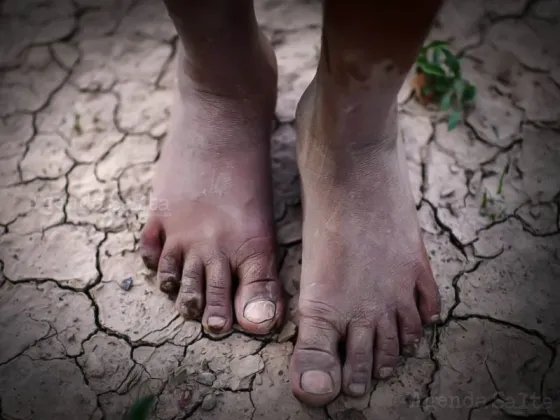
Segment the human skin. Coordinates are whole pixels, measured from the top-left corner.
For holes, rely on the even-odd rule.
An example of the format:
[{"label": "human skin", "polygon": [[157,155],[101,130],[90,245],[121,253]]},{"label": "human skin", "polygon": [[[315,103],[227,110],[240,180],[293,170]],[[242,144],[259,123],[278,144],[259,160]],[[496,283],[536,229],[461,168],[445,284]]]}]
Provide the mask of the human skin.
[{"label": "human skin", "polygon": [[[296,397],[312,406],[330,403],[340,392],[359,397],[369,390],[372,379],[391,376],[399,355],[414,353],[425,324],[439,321],[439,296],[421,236],[397,128],[396,96],[440,5],[440,0],[387,2],[349,2],[325,0],[321,54],[317,74],[300,101],[296,115],[298,162],[301,178],[304,220],[302,269],[299,302],[299,332],[291,363],[290,381]],[[273,226],[269,156],[269,138],[276,98],[276,64],[272,49],[258,28],[251,0],[164,0],[180,37],[177,71],[177,86],[170,128],[154,180],[154,208],[142,234],[141,251],[147,265],[158,270],[159,288],[177,298],[177,310],[189,319],[201,319],[206,332],[224,334],[232,328],[234,318],[248,333],[265,334],[281,324],[285,306],[275,264],[275,235]],[[341,360],[338,349],[343,342],[345,359]]]}]

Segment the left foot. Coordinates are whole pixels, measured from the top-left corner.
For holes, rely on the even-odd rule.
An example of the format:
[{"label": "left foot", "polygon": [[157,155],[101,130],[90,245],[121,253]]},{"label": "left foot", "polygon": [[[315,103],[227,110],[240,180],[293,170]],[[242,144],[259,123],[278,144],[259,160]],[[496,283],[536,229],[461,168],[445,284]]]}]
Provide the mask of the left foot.
[{"label": "left foot", "polygon": [[[313,83],[300,102],[297,115],[298,141],[298,158],[301,175],[304,204],[303,255],[299,305],[299,334],[291,365],[291,382],[295,396],[309,405],[323,405],[334,399],[341,390],[351,396],[363,396],[371,386],[371,377],[386,378],[392,374],[400,354],[412,354],[422,335],[422,324],[438,321],[439,309],[438,291],[423,244],[400,142],[397,141],[396,110],[392,105],[388,118],[382,117],[376,122],[370,119],[380,112],[363,101],[364,95],[346,97],[344,103],[331,101],[325,94],[320,95]],[[339,347],[341,341],[345,342],[345,360],[340,360]]]}]

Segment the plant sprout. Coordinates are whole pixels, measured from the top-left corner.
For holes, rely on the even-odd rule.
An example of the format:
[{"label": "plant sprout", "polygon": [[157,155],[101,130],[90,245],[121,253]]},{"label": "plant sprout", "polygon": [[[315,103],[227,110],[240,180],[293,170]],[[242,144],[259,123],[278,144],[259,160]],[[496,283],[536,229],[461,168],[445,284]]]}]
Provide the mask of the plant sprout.
[{"label": "plant sprout", "polygon": [[464,110],[468,105],[472,104],[476,95],[476,87],[462,77],[460,61],[450,50],[446,42],[436,40],[422,48],[416,60],[417,79],[415,88],[417,96],[425,102],[439,102],[440,109],[448,113],[448,129],[453,130],[463,118]]},{"label": "plant sprout", "polygon": [[153,410],[156,400],[156,395],[149,395],[144,397],[137,399],[129,411],[124,420],[148,420],[150,415]]}]

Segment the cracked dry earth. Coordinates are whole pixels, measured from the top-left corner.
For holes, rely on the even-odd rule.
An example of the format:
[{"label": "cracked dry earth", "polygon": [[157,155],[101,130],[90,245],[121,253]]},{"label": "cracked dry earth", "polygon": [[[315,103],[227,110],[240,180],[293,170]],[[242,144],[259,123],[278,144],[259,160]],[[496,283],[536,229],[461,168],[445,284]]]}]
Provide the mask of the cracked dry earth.
[{"label": "cracked dry earth", "polygon": [[[397,419],[494,420],[515,418],[560,419],[560,259],[560,46],[560,2],[555,0],[447,1],[429,37],[448,40],[463,56],[464,74],[479,87],[477,101],[465,124],[448,133],[442,115],[416,104],[406,84],[399,97],[401,125],[419,217],[442,296],[444,324],[428,332],[418,355],[403,361],[395,378],[377,383],[369,396],[355,400],[342,397],[324,409],[303,408],[291,395],[287,375],[296,329],[291,320],[278,335],[255,340],[238,331],[217,342],[204,335],[198,323],[180,320],[167,299],[154,287],[152,274],[143,268],[137,252],[139,232],[145,220],[150,181],[165,132],[173,82],[171,69],[177,38],[161,4],[155,0],[40,0],[30,1],[6,0],[2,3],[0,49],[0,263],[0,419],[119,419],[138,395],[157,394],[156,419]],[[277,225],[281,250],[281,275],[290,298],[291,315],[297,302],[301,259],[301,214],[295,158],[293,121],[296,102],[313,75],[317,59],[321,19],[319,2],[256,0],[258,16],[265,32],[272,38],[280,65],[278,121],[272,140]]]}]

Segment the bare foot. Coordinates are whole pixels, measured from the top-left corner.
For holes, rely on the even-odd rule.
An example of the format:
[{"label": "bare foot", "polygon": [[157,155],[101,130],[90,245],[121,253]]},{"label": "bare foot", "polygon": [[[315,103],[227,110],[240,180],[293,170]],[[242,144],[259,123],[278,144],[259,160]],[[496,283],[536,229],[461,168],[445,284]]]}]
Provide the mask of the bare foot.
[{"label": "bare foot", "polygon": [[[300,102],[297,118],[298,138],[298,155],[304,200],[303,258],[299,308],[300,321],[298,338],[291,365],[291,380],[294,393],[301,400],[312,405],[321,405],[333,400],[341,390],[350,396],[362,396],[370,388],[372,376],[384,379],[392,374],[400,353],[413,353],[422,335],[422,324],[436,321],[439,313],[438,293],[421,236],[400,143],[395,141],[397,134],[395,108],[374,127],[375,108],[362,107],[361,97],[344,98],[345,103],[328,106],[329,98],[320,97],[313,83]],[[345,342],[345,361],[339,357],[339,344]],[[383,135],[386,141],[371,141]],[[367,143],[359,140],[370,137]],[[367,122],[360,115],[369,116]]]},{"label": "bare foot", "polygon": [[[201,317],[206,331],[217,334],[228,332],[232,327],[234,310],[238,322],[246,331],[257,334],[267,333],[281,322],[284,308],[281,285],[278,281],[275,263],[275,242],[271,203],[271,190],[269,160],[269,138],[276,97],[276,66],[273,52],[263,38],[259,46],[248,53],[251,62],[240,59],[241,72],[236,74],[230,61],[231,77],[214,80],[210,77],[211,69],[195,65],[181,52],[178,63],[178,91],[174,103],[170,128],[157,169],[150,217],[141,237],[141,253],[147,265],[158,270],[157,276],[161,291],[177,297],[176,306],[179,312],[191,320]],[[236,291],[233,278],[239,282]]]}]

